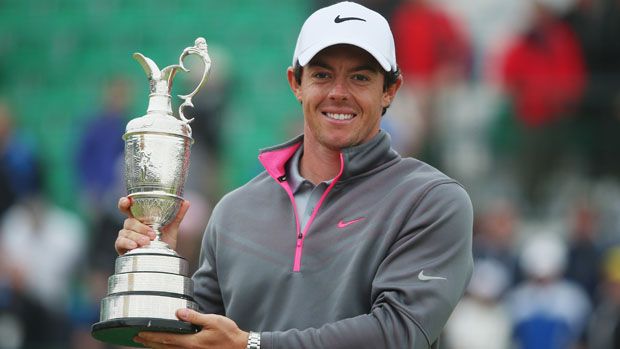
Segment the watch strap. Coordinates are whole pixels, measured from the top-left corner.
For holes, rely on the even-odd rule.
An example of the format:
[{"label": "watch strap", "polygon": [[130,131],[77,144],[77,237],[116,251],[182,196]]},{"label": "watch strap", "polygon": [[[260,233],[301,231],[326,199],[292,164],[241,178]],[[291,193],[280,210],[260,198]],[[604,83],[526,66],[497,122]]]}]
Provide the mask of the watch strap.
[{"label": "watch strap", "polygon": [[260,340],[261,338],[260,333],[250,331],[247,344],[246,349],[260,349]]}]

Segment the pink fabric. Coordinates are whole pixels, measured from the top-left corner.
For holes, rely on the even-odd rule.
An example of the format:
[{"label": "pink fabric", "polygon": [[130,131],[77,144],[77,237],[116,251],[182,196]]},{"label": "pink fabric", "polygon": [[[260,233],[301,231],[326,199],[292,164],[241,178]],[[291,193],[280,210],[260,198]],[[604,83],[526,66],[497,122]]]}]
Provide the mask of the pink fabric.
[{"label": "pink fabric", "polygon": [[258,158],[267,171],[273,178],[277,180],[281,176],[285,175],[285,164],[293,155],[301,145],[301,142],[290,147],[282,149],[261,153]]}]

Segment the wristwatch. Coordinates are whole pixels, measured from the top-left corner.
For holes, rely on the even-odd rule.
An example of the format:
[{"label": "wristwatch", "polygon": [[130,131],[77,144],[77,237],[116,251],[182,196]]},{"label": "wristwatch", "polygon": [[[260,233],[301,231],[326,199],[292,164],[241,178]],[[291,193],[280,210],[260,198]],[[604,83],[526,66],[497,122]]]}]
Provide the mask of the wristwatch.
[{"label": "wristwatch", "polygon": [[260,349],[260,340],[261,338],[260,333],[250,331],[247,344],[246,349]]}]

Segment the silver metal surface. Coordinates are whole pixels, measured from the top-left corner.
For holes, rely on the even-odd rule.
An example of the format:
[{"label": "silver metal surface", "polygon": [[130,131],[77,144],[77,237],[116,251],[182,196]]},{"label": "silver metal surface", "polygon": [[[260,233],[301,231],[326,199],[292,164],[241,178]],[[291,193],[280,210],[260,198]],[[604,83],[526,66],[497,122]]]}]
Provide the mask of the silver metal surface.
[{"label": "silver metal surface", "polygon": [[108,278],[108,295],[124,292],[145,291],[162,292],[171,293],[193,297],[193,282],[191,278],[179,275],[164,273],[142,272],[135,273],[115,274]]},{"label": "silver metal surface", "polygon": [[[206,41],[202,38],[197,38],[193,47],[186,48],[179,58],[179,64],[171,65],[160,70],[152,60],[139,53],[134,54],[134,58],[141,64],[148,78],[150,87],[149,104],[146,115],[132,120],[128,123],[123,137],[125,141],[125,178],[128,194],[132,201],[131,213],[142,222],[152,227],[156,231],[158,241],[161,233],[159,228],[171,222],[181,208],[183,189],[189,168],[190,148],[193,141],[190,123],[193,119],[187,119],[183,114],[183,109],[188,106],[193,106],[191,99],[204,84],[207,78],[211,63],[207,50]],[[199,55],[204,63],[203,76],[197,87],[190,94],[178,96],[183,100],[177,119],[172,113],[170,93],[174,77],[178,70],[189,71],[183,64],[183,59],[189,55]]]},{"label": "silver metal surface", "polygon": [[198,310],[197,302],[187,299],[153,295],[134,294],[132,295],[111,295],[104,298],[101,303],[100,321],[113,320],[111,319],[138,317],[143,318],[152,318],[178,320],[175,314],[177,309],[186,308]]},{"label": "silver metal surface", "polygon": [[[189,169],[190,149],[193,142],[190,122],[194,119],[187,119],[183,113],[184,108],[192,105],[191,99],[205,83],[211,64],[205,39],[197,38],[194,46],[186,48],[179,58],[179,64],[171,65],[160,70],[152,60],[139,53],[134,54],[134,58],[141,64],[148,78],[150,91],[147,114],[129,121],[124,136],[125,144],[125,179],[128,195],[131,201],[130,210],[135,218],[155,229],[156,239],[148,245],[130,251],[116,260],[115,273],[108,280],[108,295],[101,301],[100,321],[135,317],[140,318],[177,320],[176,309],[187,308],[198,310],[198,306],[193,300],[193,283],[189,276],[189,263],[162,241],[160,228],[170,223],[178,213],[183,201],[183,189]],[[183,100],[177,117],[173,116],[170,93],[174,76],[180,70],[185,72],[189,71],[183,64],[183,59],[189,55],[199,55],[204,63],[203,76],[197,87],[190,94],[178,96]]]},{"label": "silver metal surface", "polygon": [[191,144],[190,139],[173,135],[140,133],[125,135],[125,176],[128,195],[132,202],[131,209],[132,214],[143,223],[149,225],[157,232],[159,228],[171,222],[179,211],[182,201],[183,186],[187,177]]},{"label": "silver metal surface", "polygon": [[168,244],[160,240],[152,240],[148,245],[144,246],[128,251],[125,255],[149,254],[158,254],[181,257],[174,251],[170,248]]},{"label": "silver metal surface", "polygon": [[184,259],[179,257],[162,255],[151,255],[139,254],[133,255],[127,254],[117,258],[115,264],[115,274],[138,272],[156,272],[176,274],[185,276],[189,276],[189,267],[188,262]]}]

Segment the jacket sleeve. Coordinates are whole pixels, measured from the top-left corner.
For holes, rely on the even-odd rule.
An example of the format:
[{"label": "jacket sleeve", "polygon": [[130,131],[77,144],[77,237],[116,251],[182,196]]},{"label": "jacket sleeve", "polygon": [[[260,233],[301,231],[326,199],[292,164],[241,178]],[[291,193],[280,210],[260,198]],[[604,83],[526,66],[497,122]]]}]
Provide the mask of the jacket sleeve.
[{"label": "jacket sleeve", "polygon": [[421,349],[434,347],[446,322],[463,293],[471,275],[473,264],[471,247],[473,218],[472,206],[466,191],[455,182],[435,185],[416,203],[403,214],[406,218],[402,228],[377,271],[372,284],[372,303],[370,313],[325,324],[319,328],[295,329],[284,331],[262,332],[261,347],[266,349],[313,348],[347,349],[376,348],[398,349],[405,348]]},{"label": "jacket sleeve", "polygon": [[195,300],[199,303],[200,311],[204,313],[216,314],[225,316],[225,312],[218,279],[214,254],[215,246],[215,232],[216,220],[215,216],[216,212],[214,211],[203,236],[202,246],[199,259],[199,267],[194,274],[192,278],[194,283],[194,294]]}]

